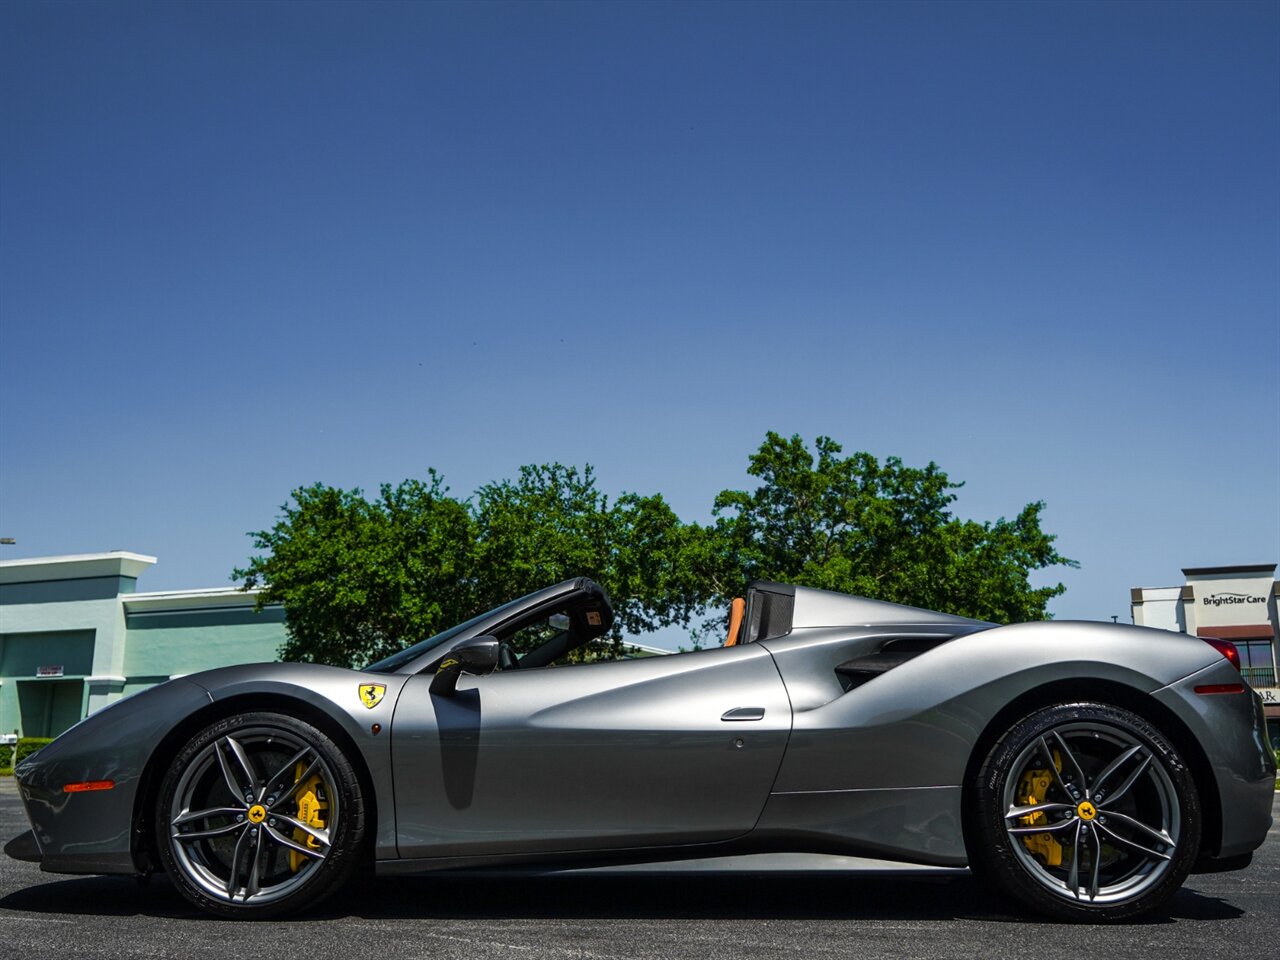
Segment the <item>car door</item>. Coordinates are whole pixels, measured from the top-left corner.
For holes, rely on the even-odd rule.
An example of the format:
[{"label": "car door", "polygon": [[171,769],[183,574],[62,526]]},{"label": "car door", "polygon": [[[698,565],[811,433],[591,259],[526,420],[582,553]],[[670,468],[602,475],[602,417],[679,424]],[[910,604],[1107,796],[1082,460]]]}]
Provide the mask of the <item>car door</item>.
[{"label": "car door", "polygon": [[791,728],[791,710],[785,689],[768,650],[750,645],[639,659],[502,671],[479,677],[463,675],[451,698],[430,693],[431,675],[415,675],[405,684],[397,703],[391,730],[398,843],[401,858],[480,856],[698,843],[730,839],[753,829],[774,782]]}]

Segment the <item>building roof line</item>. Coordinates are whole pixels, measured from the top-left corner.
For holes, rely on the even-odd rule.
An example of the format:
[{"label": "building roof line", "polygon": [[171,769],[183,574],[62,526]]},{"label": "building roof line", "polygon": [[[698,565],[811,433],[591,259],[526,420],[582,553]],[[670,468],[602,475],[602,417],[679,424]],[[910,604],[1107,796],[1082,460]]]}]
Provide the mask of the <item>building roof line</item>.
[{"label": "building roof line", "polygon": [[108,551],[95,553],[19,558],[0,560],[0,568],[7,568],[36,565],[59,564],[120,559],[139,561],[151,565],[157,562],[157,557],[126,551]]},{"label": "building roof line", "polygon": [[110,551],[112,552],[44,557],[32,557],[0,560],[0,584],[17,584],[117,576],[136,580],[141,573],[158,561],[156,557],[126,551]]},{"label": "building roof line", "polygon": [[1265,564],[1241,565],[1206,567],[1182,568],[1182,573],[1187,576],[1196,576],[1235,573],[1274,573],[1277,563]]}]

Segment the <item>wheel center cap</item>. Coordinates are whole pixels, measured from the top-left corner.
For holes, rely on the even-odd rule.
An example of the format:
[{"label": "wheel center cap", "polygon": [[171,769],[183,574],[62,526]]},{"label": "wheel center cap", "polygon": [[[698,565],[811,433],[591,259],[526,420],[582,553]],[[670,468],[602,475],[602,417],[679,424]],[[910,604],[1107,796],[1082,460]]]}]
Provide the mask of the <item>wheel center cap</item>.
[{"label": "wheel center cap", "polygon": [[1081,820],[1092,821],[1097,815],[1097,811],[1094,805],[1088,801],[1082,801],[1077,808],[1077,813]]},{"label": "wheel center cap", "polygon": [[262,823],[266,818],[267,814],[266,808],[259,804],[254,804],[247,810],[247,819],[254,824]]}]

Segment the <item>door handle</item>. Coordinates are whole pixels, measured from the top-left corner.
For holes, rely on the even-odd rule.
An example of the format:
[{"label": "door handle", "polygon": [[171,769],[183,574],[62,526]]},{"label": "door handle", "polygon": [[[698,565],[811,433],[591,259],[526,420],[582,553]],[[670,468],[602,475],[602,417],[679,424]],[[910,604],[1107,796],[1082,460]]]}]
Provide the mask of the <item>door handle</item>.
[{"label": "door handle", "polygon": [[721,716],[722,721],[752,721],[762,719],[765,715],[765,708],[761,707],[740,707],[729,710]]}]

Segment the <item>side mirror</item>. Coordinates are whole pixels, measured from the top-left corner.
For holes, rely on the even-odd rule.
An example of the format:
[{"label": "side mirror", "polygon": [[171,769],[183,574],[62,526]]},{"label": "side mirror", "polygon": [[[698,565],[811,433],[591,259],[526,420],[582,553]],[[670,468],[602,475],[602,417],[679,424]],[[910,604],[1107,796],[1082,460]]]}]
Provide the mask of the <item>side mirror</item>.
[{"label": "side mirror", "polygon": [[451,698],[456,692],[457,681],[461,674],[483,675],[493,671],[498,665],[500,643],[495,636],[483,635],[465,642],[452,650],[442,659],[430,686],[430,693]]}]

